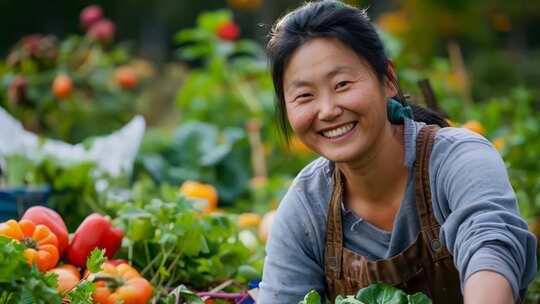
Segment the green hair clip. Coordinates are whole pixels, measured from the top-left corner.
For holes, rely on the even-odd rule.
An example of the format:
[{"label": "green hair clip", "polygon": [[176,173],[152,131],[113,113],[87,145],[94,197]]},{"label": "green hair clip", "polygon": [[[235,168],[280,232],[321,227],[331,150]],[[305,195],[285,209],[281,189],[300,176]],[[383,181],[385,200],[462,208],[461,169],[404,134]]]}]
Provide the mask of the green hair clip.
[{"label": "green hair clip", "polygon": [[346,4],[340,1],[336,1],[334,5],[336,9],[337,8],[342,8],[346,7]]}]

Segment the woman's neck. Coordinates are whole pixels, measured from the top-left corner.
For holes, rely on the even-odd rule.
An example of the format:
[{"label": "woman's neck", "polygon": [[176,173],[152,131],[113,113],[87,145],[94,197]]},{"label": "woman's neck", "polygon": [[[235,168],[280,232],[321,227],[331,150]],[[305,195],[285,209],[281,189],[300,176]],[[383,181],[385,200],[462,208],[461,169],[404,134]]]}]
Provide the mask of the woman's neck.
[{"label": "woman's neck", "polygon": [[353,205],[361,202],[365,207],[378,209],[389,207],[400,201],[406,186],[407,175],[408,171],[404,163],[403,125],[393,125],[388,123],[384,130],[380,138],[365,155],[363,158],[353,163],[338,163],[337,166],[343,174],[345,178],[345,195],[350,208],[355,209]]}]

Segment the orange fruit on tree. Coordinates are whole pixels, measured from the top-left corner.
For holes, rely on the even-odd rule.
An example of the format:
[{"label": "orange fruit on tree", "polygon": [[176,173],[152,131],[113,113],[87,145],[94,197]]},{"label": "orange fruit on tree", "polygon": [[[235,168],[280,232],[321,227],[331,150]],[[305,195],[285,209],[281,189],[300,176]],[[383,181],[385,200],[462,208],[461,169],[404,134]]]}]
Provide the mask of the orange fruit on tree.
[{"label": "orange fruit on tree", "polygon": [[480,122],[473,120],[471,120],[462,125],[461,127],[464,128],[468,129],[481,135],[484,136],[486,135],[486,131],[482,124]]},{"label": "orange fruit on tree", "polygon": [[73,88],[73,83],[70,77],[64,74],[61,74],[55,77],[52,87],[53,95],[59,99],[63,99],[71,95]]},{"label": "orange fruit on tree", "polygon": [[126,89],[131,89],[137,86],[139,81],[138,76],[134,68],[133,68],[129,66],[124,66],[117,68],[115,74],[115,79],[117,83],[121,88]]},{"label": "orange fruit on tree", "polygon": [[185,196],[190,199],[195,199],[204,200],[208,203],[204,207],[205,213],[213,212],[217,209],[218,199],[218,194],[216,189],[211,185],[187,180],[189,181],[184,182],[178,191]]}]

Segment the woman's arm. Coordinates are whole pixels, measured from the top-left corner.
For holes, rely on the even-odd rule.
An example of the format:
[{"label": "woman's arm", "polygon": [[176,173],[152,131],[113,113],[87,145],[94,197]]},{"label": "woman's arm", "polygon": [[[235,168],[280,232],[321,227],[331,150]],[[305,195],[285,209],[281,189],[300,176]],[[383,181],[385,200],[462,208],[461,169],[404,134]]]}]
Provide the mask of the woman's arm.
[{"label": "woman's arm", "polygon": [[257,303],[262,304],[285,303],[298,303],[309,291],[316,289],[324,298],[324,271],[322,267],[322,261],[317,260],[314,247],[316,240],[310,218],[311,214],[305,207],[293,186],[282,201],[273,222],[272,227],[266,247],[267,255],[265,259],[263,278]]},{"label": "woman's arm", "polygon": [[510,304],[514,303],[514,299],[511,286],[504,276],[495,272],[489,271],[479,271],[470,276],[465,283],[464,292],[464,304],[480,304],[484,303],[488,304]]},{"label": "woman's arm", "polygon": [[[448,128],[440,130],[438,143],[433,150],[430,167],[431,185],[434,190],[434,213],[442,220],[441,237],[453,256],[457,268],[460,273],[463,290],[467,281],[475,274],[487,271],[495,272],[504,277],[510,286],[516,301],[524,292],[536,273],[536,238],[528,231],[526,222],[520,217],[516,197],[509,181],[505,165],[499,153],[485,138],[463,129]],[[486,296],[493,292],[492,287],[493,281],[476,279],[470,282],[475,288],[474,294]]]}]

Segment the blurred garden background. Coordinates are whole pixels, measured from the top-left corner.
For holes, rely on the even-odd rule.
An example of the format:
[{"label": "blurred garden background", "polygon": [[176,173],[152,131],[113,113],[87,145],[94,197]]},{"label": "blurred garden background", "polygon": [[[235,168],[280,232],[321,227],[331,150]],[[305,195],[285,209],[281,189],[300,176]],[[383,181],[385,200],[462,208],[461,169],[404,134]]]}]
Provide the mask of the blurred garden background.
[{"label": "blurred garden background", "polygon": [[[10,129],[0,130],[0,185],[7,196],[1,220],[18,217],[30,204],[45,204],[61,213],[71,233],[91,211],[107,215],[126,233],[118,256],[129,260],[154,286],[153,302],[166,297],[170,289],[182,284],[193,290],[210,290],[220,281],[231,279],[245,285],[261,276],[265,242],[273,213],[294,175],[315,157],[295,136],[287,147],[277,130],[272,82],[267,68],[264,47],[272,23],[302,1],[278,0],[233,0],[171,1],[167,0],[51,1],[0,1],[0,17],[4,26],[0,30],[0,107],[23,125],[25,133],[10,121]],[[535,234],[540,235],[540,21],[540,1],[464,0],[405,0],[349,1],[351,5],[365,8],[380,30],[391,58],[396,62],[401,83],[413,103],[425,104],[445,114],[455,127],[466,127],[487,137],[503,155],[524,217]],[[115,140],[102,141],[118,133],[126,154],[113,158]],[[540,279],[531,286],[527,301],[534,304],[540,297]],[[138,116],[144,117],[143,133],[124,127]],[[436,99],[426,99],[419,83],[428,78]],[[46,146],[53,139],[67,144],[56,150]],[[21,195],[18,206],[9,206],[15,192]],[[112,159],[122,162],[121,170],[111,170]],[[34,192],[44,196],[38,203],[28,199]],[[23,140],[23,135],[36,134],[39,139]],[[238,292],[238,287],[229,286],[229,292]]]}]

